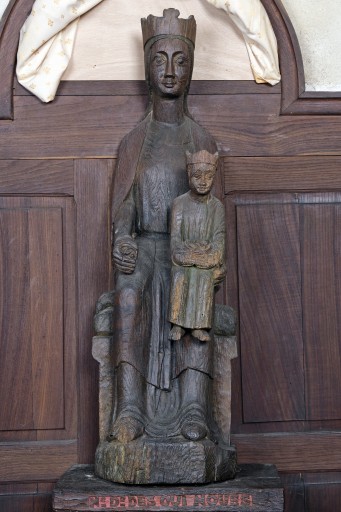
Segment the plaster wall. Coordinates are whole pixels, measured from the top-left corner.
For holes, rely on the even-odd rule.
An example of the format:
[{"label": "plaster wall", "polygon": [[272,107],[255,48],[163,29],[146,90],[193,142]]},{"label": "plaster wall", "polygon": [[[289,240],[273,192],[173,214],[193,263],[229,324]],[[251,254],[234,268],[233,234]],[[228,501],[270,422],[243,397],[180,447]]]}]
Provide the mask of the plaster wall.
[{"label": "plaster wall", "polygon": [[242,37],[232,23],[227,14],[211,5],[205,0],[131,0],[129,1],[105,0],[96,7],[84,15],[79,24],[73,55],[69,66],[62,80],[144,80],[142,41],[140,19],[151,14],[161,16],[164,8],[169,6],[179,9],[181,18],[194,14],[197,22],[197,34],[193,80],[253,80],[246,48]]},{"label": "plaster wall", "polygon": [[0,20],[9,2],[9,0],[0,0]]},{"label": "plaster wall", "polygon": [[306,90],[313,91],[341,91],[341,62],[339,53],[341,46],[341,32],[340,28],[341,16],[341,2],[333,0],[286,0],[282,0],[295,29],[299,42],[303,58],[305,75]]}]

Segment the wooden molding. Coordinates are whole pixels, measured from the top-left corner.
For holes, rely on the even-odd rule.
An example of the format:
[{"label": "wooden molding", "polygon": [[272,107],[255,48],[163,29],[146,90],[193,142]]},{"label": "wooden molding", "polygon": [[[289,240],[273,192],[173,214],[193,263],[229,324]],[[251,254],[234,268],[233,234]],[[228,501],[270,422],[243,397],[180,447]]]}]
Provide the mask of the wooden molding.
[{"label": "wooden molding", "polygon": [[[127,80],[123,81],[119,80],[90,80],[88,81],[61,81],[56,96],[147,96],[147,87],[145,80]],[[281,92],[281,88],[280,84],[273,86],[266,84],[257,84],[256,82],[247,80],[229,80],[225,81],[219,80],[192,80],[190,90],[190,95],[218,95],[263,94],[279,95]],[[31,96],[31,93],[21,86],[15,78],[14,81],[14,96]]]},{"label": "wooden molding", "polygon": [[0,80],[0,119],[13,119],[13,100],[12,95],[13,81],[15,70],[16,54],[19,37],[19,32],[21,27],[29,13],[34,0],[11,0],[4,13],[0,26],[0,67],[1,71]]},{"label": "wooden molding", "polygon": [[281,0],[261,0],[268,14],[278,41],[279,58],[282,77],[282,92],[281,115],[320,115],[341,114],[341,92],[305,92],[305,82],[303,62],[299,44],[294,28],[284,7]]},{"label": "wooden molding", "polygon": [[47,470],[50,479],[57,479],[73,464],[77,463],[77,440],[72,439],[64,441],[40,441],[0,444],[0,455],[2,462],[0,470],[0,478],[2,482],[14,482],[24,480],[28,482],[33,481],[46,480]]}]

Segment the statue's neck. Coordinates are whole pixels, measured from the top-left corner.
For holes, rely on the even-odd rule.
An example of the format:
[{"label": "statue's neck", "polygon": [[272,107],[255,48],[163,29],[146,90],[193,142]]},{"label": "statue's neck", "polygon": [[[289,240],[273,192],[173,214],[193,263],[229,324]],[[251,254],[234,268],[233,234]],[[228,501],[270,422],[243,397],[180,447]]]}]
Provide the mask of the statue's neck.
[{"label": "statue's neck", "polygon": [[208,193],[204,195],[198,194],[192,190],[190,190],[190,196],[195,202],[202,203],[208,203],[210,200],[212,196],[211,197],[211,192],[208,192]]},{"label": "statue's neck", "polygon": [[156,95],[153,99],[153,118],[157,121],[172,124],[181,124],[184,119],[184,100],[183,96],[176,98],[161,98]]}]

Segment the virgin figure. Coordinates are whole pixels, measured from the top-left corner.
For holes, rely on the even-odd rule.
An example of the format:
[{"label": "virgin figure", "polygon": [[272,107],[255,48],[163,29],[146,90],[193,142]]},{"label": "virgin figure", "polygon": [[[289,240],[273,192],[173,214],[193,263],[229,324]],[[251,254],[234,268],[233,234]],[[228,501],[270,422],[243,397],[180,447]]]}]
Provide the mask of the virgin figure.
[{"label": "virgin figure", "polygon": [[113,220],[113,262],[116,272],[114,296],[113,325],[114,340],[112,358],[116,376],[116,395],[110,439],[126,443],[146,434],[156,436],[181,436],[190,440],[202,439],[207,435],[206,406],[206,381],[210,373],[210,348],[208,343],[199,343],[192,340],[174,342],[169,339],[170,324],[167,320],[169,297],[171,263],[170,246],[170,216],[173,200],[189,190],[186,169],[186,151],[194,152],[205,149],[211,153],[216,152],[216,145],[211,136],[191,118],[187,108],[187,98],[193,67],[196,27],[195,18],[181,19],[176,9],[166,9],[161,17],[150,16],[141,20],[144,46],[146,80],[148,85],[150,101],[144,119],[123,140],[120,147],[115,175],[112,206]]}]

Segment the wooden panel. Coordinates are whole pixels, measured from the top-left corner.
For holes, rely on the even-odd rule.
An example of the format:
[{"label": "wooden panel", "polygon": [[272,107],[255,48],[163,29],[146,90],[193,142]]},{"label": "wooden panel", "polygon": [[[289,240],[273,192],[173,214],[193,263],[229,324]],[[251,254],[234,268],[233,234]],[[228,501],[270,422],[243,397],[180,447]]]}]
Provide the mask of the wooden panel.
[{"label": "wooden panel", "polygon": [[337,156],[303,156],[299,157],[228,157],[224,159],[224,168],[225,194],[237,191],[257,191],[292,190],[298,191],[311,190],[330,190],[341,189],[341,157]]},{"label": "wooden panel", "polygon": [[53,483],[49,482],[50,483],[39,483],[38,486],[38,493],[42,494],[45,493],[51,493],[53,490],[55,486],[55,485],[54,481]]},{"label": "wooden panel", "polygon": [[[1,240],[3,248],[1,261],[2,303],[2,322],[1,351],[4,355],[1,361],[0,383],[0,401],[8,407],[3,408],[0,421],[1,430],[12,430],[48,428],[62,428],[64,424],[63,409],[63,322],[62,269],[61,247],[62,243],[61,222],[61,210],[55,208],[27,209],[0,209]],[[19,399],[8,402],[8,390]],[[24,378],[15,378],[20,374]]]},{"label": "wooden panel", "polygon": [[303,476],[305,484],[305,508],[306,512],[312,511],[321,512],[335,512],[341,510],[341,483],[340,472],[335,473],[328,473],[304,474]]},{"label": "wooden panel", "polygon": [[47,477],[52,480],[56,480],[73,464],[77,463],[77,440],[70,440],[68,441],[48,441],[13,443],[0,443],[0,458],[2,462],[0,469],[0,480],[4,482],[37,481],[46,481]]},{"label": "wooden panel", "polygon": [[109,160],[80,160],[75,162],[75,198],[77,206],[78,283],[79,309],[79,351],[78,364],[82,370],[79,375],[80,405],[79,440],[80,438],[79,457],[79,463],[92,463],[98,439],[98,384],[97,377],[98,365],[92,357],[91,352],[91,347],[93,332],[93,318],[96,302],[101,294],[111,289],[110,276],[111,272],[110,239],[111,222],[110,217],[110,198],[112,170],[113,162]]},{"label": "wooden panel", "polygon": [[[0,149],[0,159],[22,158],[52,158],[72,157],[86,158],[97,157],[111,158],[116,155],[118,146],[124,135],[134,127],[143,114],[146,103],[146,97],[134,96],[80,97],[60,96],[52,104],[42,105],[37,98],[26,96],[15,97],[15,106],[16,118],[14,123],[0,121],[0,134],[2,142]],[[334,155],[339,155],[341,151],[341,116],[298,116],[294,118],[279,115],[279,94],[241,95],[190,96],[189,101],[190,110],[197,121],[209,130],[217,141],[222,154],[236,156]]]},{"label": "wooden panel", "polygon": [[341,341],[340,335],[341,329],[340,311],[341,307],[341,263],[340,259],[341,251],[341,205],[333,204],[327,205],[316,204],[303,206],[303,287],[305,355],[306,393],[307,420],[325,419],[339,419],[341,415]]},{"label": "wooden panel", "polygon": [[0,194],[24,194],[65,195],[73,195],[73,160],[65,160],[61,161],[55,160],[44,161],[40,160],[0,160]]},{"label": "wooden panel", "polygon": [[33,494],[37,493],[38,487],[36,483],[22,484],[24,483],[13,483],[9,484],[0,484],[0,495],[27,494]]},{"label": "wooden panel", "polygon": [[[29,270],[29,247],[28,218],[27,211],[20,209],[16,210],[0,210],[1,256],[0,262],[1,288],[1,344],[0,403],[4,405],[0,417],[1,430],[22,429],[34,429],[33,399],[34,393],[32,369],[32,349],[30,305]],[[19,400],[9,400],[9,393]],[[17,378],[20,374],[21,378]]]},{"label": "wooden panel", "polygon": [[[148,93],[146,82],[143,80],[113,80],[98,80],[74,81],[62,81],[59,86],[56,96],[126,96],[147,95]],[[258,84],[252,80],[209,80],[192,80],[190,90],[190,95],[215,94],[281,94],[281,85],[270,86],[267,84]],[[32,95],[14,79],[14,95]]]},{"label": "wooden panel", "polygon": [[43,495],[40,495],[34,496],[34,507],[32,512],[51,512],[52,510],[52,494],[47,494]]},{"label": "wooden panel", "polygon": [[[71,439],[77,436],[77,363],[76,315],[75,311],[76,291],[75,252],[75,210],[72,198],[30,197],[21,197],[7,196],[1,198],[2,212],[28,211],[32,212],[38,210],[44,217],[44,212],[59,212],[58,232],[61,232],[61,221],[63,234],[63,242],[57,245],[57,237],[49,243],[50,238],[55,236],[53,226],[46,217],[46,222],[51,230],[51,234],[44,234],[44,230],[36,234],[39,239],[38,248],[43,240],[48,244],[47,253],[55,250],[55,256],[50,256],[45,263],[50,262],[57,256],[63,260],[62,277],[55,276],[55,269],[60,273],[60,263],[59,258],[57,268],[52,270],[42,283],[41,297],[36,294],[37,300],[42,300],[47,292],[46,287],[46,282],[51,284],[54,276],[58,278],[57,286],[47,300],[47,307],[55,309],[52,301],[57,290],[63,286],[63,291],[59,293],[64,306],[63,316],[64,320],[61,324],[55,325],[57,312],[53,310],[51,323],[53,330],[61,336],[55,346],[50,346],[50,354],[45,362],[43,350],[40,352],[38,347],[50,342],[50,339],[35,340],[35,351],[42,365],[40,376],[42,384],[37,391],[40,401],[45,400],[48,392],[51,399],[57,400],[54,405],[50,399],[46,406],[41,402],[42,409],[37,416],[45,415],[45,421],[48,414],[52,417],[58,413],[63,421],[56,431],[48,425],[43,426],[48,430],[24,430],[2,431],[0,438],[3,442],[36,440]],[[17,357],[12,349],[9,357],[13,357],[19,369],[14,374],[14,381],[18,387],[20,380],[29,388],[30,384],[30,375],[28,371],[22,379],[18,378],[22,362],[23,353]],[[52,389],[51,375],[55,376],[53,380],[59,379],[59,391],[62,395],[58,394],[58,388]],[[58,370],[54,359],[59,354],[59,366],[63,365],[57,377],[54,372]],[[32,325],[41,327],[45,325],[34,317]],[[5,403],[10,411],[12,404],[8,399],[7,394]],[[9,279],[16,291],[18,286],[14,280]],[[18,398],[13,404],[24,406]],[[37,257],[46,257],[45,253],[38,252]],[[41,279],[40,269],[36,270],[38,279]],[[15,275],[19,278],[21,270],[20,266]],[[45,272],[47,265],[43,264],[41,273]],[[64,399],[65,416],[61,408]],[[34,288],[37,283],[33,279],[31,284]],[[2,355],[1,364],[6,359]],[[11,304],[7,302],[7,307],[11,308]],[[22,278],[25,283],[25,273]],[[63,215],[59,216],[62,208]],[[16,332],[21,330],[19,325]],[[13,311],[14,318],[17,312]],[[53,369],[52,373],[47,368]],[[30,428],[36,427],[32,424]]]},{"label": "wooden panel", "polygon": [[[63,349],[63,279],[62,256],[63,239],[62,232],[62,210],[55,208],[43,209],[29,209],[28,214],[29,256],[30,319],[32,351],[33,405],[34,429],[55,429],[64,427]],[[26,337],[23,332],[20,337]]]},{"label": "wooden panel", "polygon": [[239,463],[271,463],[276,465],[278,470],[288,472],[293,471],[336,471],[340,469],[341,451],[341,434],[339,430],[338,432],[323,432],[295,433],[291,434],[287,433],[253,434],[246,435],[240,434],[232,434],[231,439],[232,443],[236,445],[237,449]]},{"label": "wooden panel", "polygon": [[301,311],[299,225],[298,207],[294,205],[246,205],[237,207],[239,298],[240,333],[244,422],[263,421],[281,421],[305,418],[304,400],[302,320]]},{"label": "wooden panel", "polygon": [[285,505],[284,512],[305,512],[305,499],[304,482],[302,474],[298,473],[299,474],[284,474],[280,475],[282,484],[284,488],[284,503]]},{"label": "wooden panel", "polygon": [[33,512],[34,502],[34,496],[7,496],[5,497],[0,497],[0,510],[7,512]]},{"label": "wooden panel", "polygon": [[0,510],[4,512],[52,512],[52,495],[20,496],[14,496],[0,497]]}]

